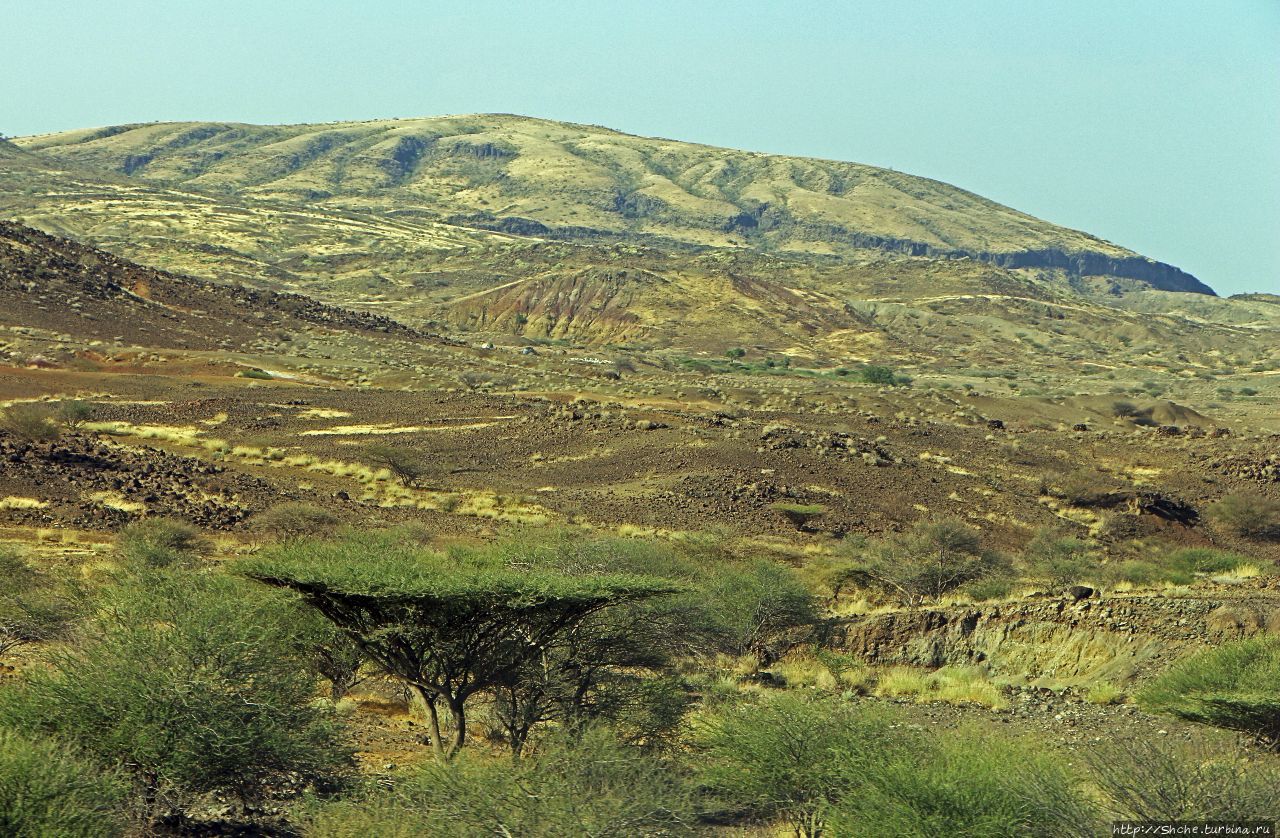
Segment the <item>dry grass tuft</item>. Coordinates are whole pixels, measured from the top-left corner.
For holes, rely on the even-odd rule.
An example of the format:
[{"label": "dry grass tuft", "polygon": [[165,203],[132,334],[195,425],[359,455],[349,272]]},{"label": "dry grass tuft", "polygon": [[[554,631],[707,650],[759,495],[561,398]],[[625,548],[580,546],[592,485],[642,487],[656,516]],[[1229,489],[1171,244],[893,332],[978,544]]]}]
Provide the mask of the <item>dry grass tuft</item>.
[{"label": "dry grass tuft", "polygon": [[995,709],[1004,709],[1009,705],[998,686],[992,683],[984,671],[976,667],[947,666],[933,671],[911,667],[897,666],[880,673],[873,691],[875,695],[887,697],[910,698],[921,704],[936,701],[958,704],[975,704]]},{"label": "dry grass tuft", "polygon": [[1091,686],[1087,692],[1085,698],[1089,703],[1106,706],[1124,703],[1126,699],[1126,694],[1119,686],[1111,682],[1100,682]]}]

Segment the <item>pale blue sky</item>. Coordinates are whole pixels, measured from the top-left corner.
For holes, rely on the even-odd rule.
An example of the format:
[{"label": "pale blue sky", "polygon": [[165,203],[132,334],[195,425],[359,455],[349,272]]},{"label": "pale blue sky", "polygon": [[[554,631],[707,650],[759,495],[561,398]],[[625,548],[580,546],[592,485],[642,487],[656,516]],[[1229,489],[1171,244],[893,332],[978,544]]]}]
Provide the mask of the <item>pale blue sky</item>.
[{"label": "pale blue sky", "polygon": [[887,0],[883,2],[772,2],[692,0],[508,2],[409,0],[203,0],[0,0],[0,132],[16,135],[137,121],[203,119],[272,123],[501,111],[605,125],[631,132],[756,150],[860,161],[945,180],[1059,224],[1080,228],[1192,272],[1223,293],[1280,289],[1280,0]]}]

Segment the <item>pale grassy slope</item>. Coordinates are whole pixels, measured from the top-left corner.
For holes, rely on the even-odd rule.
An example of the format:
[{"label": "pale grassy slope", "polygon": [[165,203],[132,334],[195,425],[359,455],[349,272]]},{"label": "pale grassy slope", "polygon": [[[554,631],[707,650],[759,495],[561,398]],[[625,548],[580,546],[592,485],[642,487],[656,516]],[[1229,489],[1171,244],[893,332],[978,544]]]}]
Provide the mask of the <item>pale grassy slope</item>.
[{"label": "pale grassy slope", "polygon": [[874,240],[952,251],[999,254],[1050,249],[1125,258],[1134,254],[1095,237],[1045,222],[941,182],[860,164],[761,154],[629,135],[602,128],[503,115],[483,115],[316,125],[270,126],[212,123],[164,123],[71,132],[18,139],[20,145],[60,160],[99,167],[151,181],[348,206],[398,210],[424,209],[441,215],[531,219],[552,228],[581,228],[622,233],[647,233],[699,244],[730,245],[754,242],[782,249],[832,253]]},{"label": "pale grassy slope", "polygon": [[354,271],[364,282],[377,271],[406,272],[447,252],[505,246],[515,240],[511,236],[410,216],[398,217],[294,201],[285,203],[150,182],[28,152],[0,141],[0,214],[49,232],[101,246],[132,260],[186,274],[323,293],[336,279]]}]

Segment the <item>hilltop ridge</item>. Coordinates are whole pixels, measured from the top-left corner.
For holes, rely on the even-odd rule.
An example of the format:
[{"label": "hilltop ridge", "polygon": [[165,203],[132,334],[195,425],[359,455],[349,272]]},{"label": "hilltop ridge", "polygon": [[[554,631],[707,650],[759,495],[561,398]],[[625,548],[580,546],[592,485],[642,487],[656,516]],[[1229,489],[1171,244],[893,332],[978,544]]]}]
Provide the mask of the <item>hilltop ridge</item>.
[{"label": "hilltop ridge", "polygon": [[1086,233],[1051,224],[949,184],[863,164],[757,153],[632,135],[605,128],[502,114],[272,126],[208,122],[134,124],[18,138],[15,145],[62,164],[95,169],[153,184],[327,209],[421,218],[518,235],[581,240],[625,240],[698,247],[744,248],[781,254],[855,257],[870,250],[937,259],[968,258],[1012,269],[1059,270],[1078,277],[1105,276],[1141,282],[1157,289],[1212,294],[1212,289],[1189,274]]}]

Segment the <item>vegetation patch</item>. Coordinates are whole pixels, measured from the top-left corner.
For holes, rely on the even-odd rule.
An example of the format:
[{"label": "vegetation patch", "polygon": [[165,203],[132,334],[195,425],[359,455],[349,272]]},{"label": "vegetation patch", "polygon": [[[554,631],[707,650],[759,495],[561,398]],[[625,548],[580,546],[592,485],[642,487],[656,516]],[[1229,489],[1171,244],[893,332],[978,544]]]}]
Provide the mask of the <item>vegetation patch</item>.
[{"label": "vegetation patch", "polygon": [[138,513],[146,510],[146,505],[141,502],[131,501],[119,492],[111,491],[100,491],[91,493],[87,496],[88,500],[103,507],[129,513]]},{"label": "vegetation patch", "polygon": [[47,507],[48,503],[35,498],[9,495],[0,499],[0,509],[24,510],[39,509]]},{"label": "vegetation patch", "polygon": [[126,785],[117,775],[103,771],[65,746],[45,739],[22,736],[13,731],[0,729],[0,834],[17,838],[112,838],[125,835]]},{"label": "vegetation patch", "polygon": [[1137,694],[1141,706],[1153,712],[1165,713],[1192,721],[1251,733],[1273,744],[1280,742],[1280,637],[1269,636],[1233,642],[1195,654],[1179,662]]},{"label": "vegetation patch", "polygon": [[975,704],[994,709],[1006,709],[1009,703],[998,687],[990,681],[986,673],[977,667],[948,667],[935,670],[924,670],[907,667],[894,667],[879,673],[873,691],[875,695],[896,698],[908,698],[922,703],[935,701],[960,704]]}]

